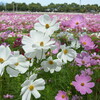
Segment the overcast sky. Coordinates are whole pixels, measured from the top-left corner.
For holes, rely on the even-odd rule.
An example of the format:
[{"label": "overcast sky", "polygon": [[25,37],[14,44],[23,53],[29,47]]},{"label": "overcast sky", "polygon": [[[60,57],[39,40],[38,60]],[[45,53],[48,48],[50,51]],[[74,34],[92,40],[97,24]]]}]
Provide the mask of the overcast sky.
[{"label": "overcast sky", "polygon": [[[19,3],[17,2],[22,2],[20,3],[24,2],[28,4],[32,2],[36,3],[40,3],[42,5],[47,5],[51,3],[51,2],[54,3],[72,3],[73,2],[79,4],[79,2],[80,0],[0,0],[0,2],[4,1],[3,2],[11,3],[13,1]],[[82,3],[83,4],[96,4],[100,5],[100,0],[81,0]]]}]

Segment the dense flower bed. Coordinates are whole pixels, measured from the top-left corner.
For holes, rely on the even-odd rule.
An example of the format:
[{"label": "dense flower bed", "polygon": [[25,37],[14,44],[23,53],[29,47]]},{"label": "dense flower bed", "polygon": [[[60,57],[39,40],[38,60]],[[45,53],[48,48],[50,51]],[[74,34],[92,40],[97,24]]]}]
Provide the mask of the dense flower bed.
[{"label": "dense flower bed", "polygon": [[0,85],[1,83],[0,90],[0,100],[10,99],[17,100],[33,100],[37,99],[42,100],[99,100],[100,98],[100,91],[99,93],[100,85],[100,32],[100,19],[99,21],[100,15],[85,14],[81,15],[68,14],[50,15],[44,14],[46,15],[42,15],[36,14],[38,15],[28,14],[17,14],[1,13],[0,16],[0,31],[1,29],[0,38]]},{"label": "dense flower bed", "polygon": [[[13,30],[13,32],[21,33],[25,32],[25,33],[30,31],[30,30],[34,28],[34,24],[37,20],[36,19],[41,15],[39,14],[24,14],[8,13],[0,13],[0,31]],[[100,30],[100,15],[98,14],[78,14],[80,15],[84,17],[85,17],[86,23],[87,21],[87,27],[86,25],[87,30],[91,31],[92,32],[99,32]],[[69,20],[74,16],[79,15],[77,14],[57,14],[58,20],[58,21],[62,22],[65,27],[68,25],[69,25]],[[53,17],[57,15],[56,14],[52,14],[49,16]],[[64,22],[66,23],[63,23]]]}]

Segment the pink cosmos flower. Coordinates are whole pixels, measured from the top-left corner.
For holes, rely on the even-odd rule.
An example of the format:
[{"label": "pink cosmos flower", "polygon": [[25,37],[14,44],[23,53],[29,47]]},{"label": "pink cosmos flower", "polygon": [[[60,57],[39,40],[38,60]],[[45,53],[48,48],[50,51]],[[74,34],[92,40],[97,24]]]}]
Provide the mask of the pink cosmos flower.
[{"label": "pink cosmos flower", "polygon": [[82,66],[83,65],[87,67],[91,66],[90,59],[90,57],[85,57],[82,59],[76,58],[75,61],[76,61],[78,66]]},{"label": "pink cosmos flower", "polygon": [[82,69],[81,74],[86,75],[92,75],[93,73],[93,71],[89,68],[84,70],[83,71]]},{"label": "pink cosmos flower", "polygon": [[55,96],[55,100],[69,100],[69,99],[66,92],[64,91],[60,91],[62,90],[58,91],[58,93],[56,97]]},{"label": "pink cosmos flower", "polygon": [[0,34],[0,37],[4,39],[7,39],[8,38],[8,34],[5,32],[4,32]]},{"label": "pink cosmos flower", "polygon": [[75,95],[71,97],[73,98],[70,100],[82,100],[82,97],[80,96]]},{"label": "pink cosmos flower", "polygon": [[96,53],[92,53],[94,54],[91,54],[92,59],[91,60],[91,65],[99,65],[100,63],[100,55],[97,55]]},{"label": "pink cosmos flower", "polygon": [[91,77],[87,75],[82,75],[84,74],[78,75],[78,73],[75,77],[75,81],[72,81],[72,83],[76,90],[78,91],[83,95],[85,95],[87,92],[89,94],[93,92],[91,91],[93,90],[89,89],[95,86],[95,83],[93,82],[89,82],[91,81]]},{"label": "pink cosmos flower", "polygon": [[6,48],[6,46],[10,46],[10,44],[9,44],[5,42],[1,44],[0,45],[4,45]]},{"label": "pink cosmos flower", "polygon": [[89,50],[97,48],[96,47],[94,43],[91,38],[87,35],[84,35],[80,37],[79,40],[82,45],[83,46],[85,50]]},{"label": "pink cosmos flower", "polygon": [[3,96],[5,99],[13,99],[15,97],[13,95],[7,94]]},{"label": "pink cosmos flower", "polygon": [[12,32],[7,36],[10,37],[15,37],[17,35],[13,32]]},{"label": "pink cosmos flower", "polygon": [[60,28],[65,31],[66,29],[70,27],[69,21],[62,21],[60,25]]},{"label": "pink cosmos flower", "polygon": [[24,35],[20,34],[17,34],[17,37],[22,37]]},{"label": "pink cosmos flower", "polygon": [[83,65],[87,67],[91,66],[91,57],[88,53],[84,52],[80,53],[82,54],[77,54],[77,57],[75,59],[76,63],[78,66],[82,66]]},{"label": "pink cosmos flower", "polygon": [[86,21],[84,17],[80,15],[77,15],[73,17],[70,21],[70,27],[73,28],[79,28],[86,27]]}]

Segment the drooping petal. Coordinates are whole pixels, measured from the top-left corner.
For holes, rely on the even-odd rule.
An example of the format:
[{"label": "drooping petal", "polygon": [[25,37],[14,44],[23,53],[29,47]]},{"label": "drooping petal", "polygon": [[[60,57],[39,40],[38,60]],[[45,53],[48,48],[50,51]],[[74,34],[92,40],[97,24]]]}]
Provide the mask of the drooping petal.
[{"label": "drooping petal", "polygon": [[27,100],[31,100],[31,93],[30,91],[27,97]]},{"label": "drooping petal", "polygon": [[34,88],[34,90],[32,92],[33,96],[37,99],[37,98],[41,98],[39,97],[41,96],[39,92]]}]

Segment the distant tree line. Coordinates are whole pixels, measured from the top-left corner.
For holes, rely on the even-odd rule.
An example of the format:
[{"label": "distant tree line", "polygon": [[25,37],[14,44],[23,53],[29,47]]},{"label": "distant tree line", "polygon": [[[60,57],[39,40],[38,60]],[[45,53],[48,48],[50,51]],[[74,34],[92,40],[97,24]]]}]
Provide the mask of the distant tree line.
[{"label": "distant tree line", "polygon": [[17,3],[13,2],[11,3],[7,3],[5,4],[1,3],[0,6],[0,11],[24,11],[39,12],[78,12],[82,13],[87,12],[97,13],[100,12],[100,6],[96,4],[92,5],[89,4],[85,5],[80,5],[75,3],[69,4],[66,3],[62,4],[58,4],[50,3],[49,5],[45,6],[43,6],[39,3],[32,3],[27,5],[26,3]]}]

